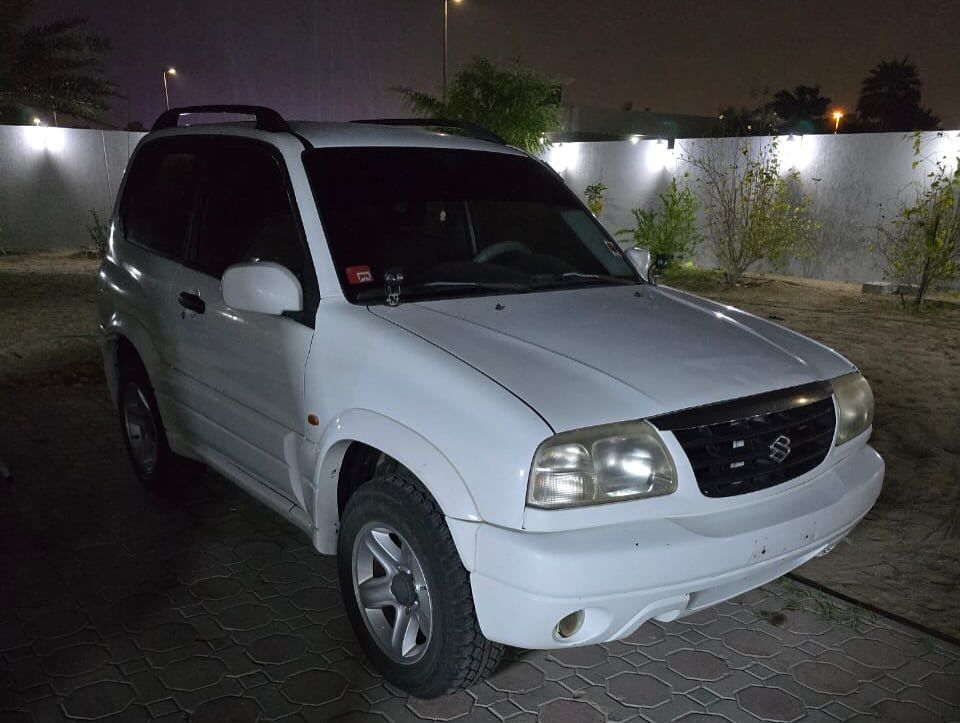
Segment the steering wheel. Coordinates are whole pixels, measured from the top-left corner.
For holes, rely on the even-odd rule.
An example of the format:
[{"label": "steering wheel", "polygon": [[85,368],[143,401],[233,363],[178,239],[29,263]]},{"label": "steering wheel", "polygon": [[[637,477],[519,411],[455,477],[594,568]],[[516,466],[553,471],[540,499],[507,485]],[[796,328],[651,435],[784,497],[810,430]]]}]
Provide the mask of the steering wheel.
[{"label": "steering wheel", "polygon": [[484,263],[502,255],[513,252],[527,254],[533,253],[528,246],[518,241],[504,241],[490,245],[478,253],[473,260],[478,263]]}]

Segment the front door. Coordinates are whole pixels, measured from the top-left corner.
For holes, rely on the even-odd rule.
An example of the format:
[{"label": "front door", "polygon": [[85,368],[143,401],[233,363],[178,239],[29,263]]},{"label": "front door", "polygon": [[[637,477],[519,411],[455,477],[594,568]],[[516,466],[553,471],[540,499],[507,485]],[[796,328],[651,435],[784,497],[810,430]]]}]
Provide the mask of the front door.
[{"label": "front door", "polygon": [[[316,293],[315,274],[293,201],[282,156],[269,145],[251,139],[219,138],[210,147],[201,190],[201,205],[185,265],[175,279],[170,293],[181,311],[175,365],[183,390],[183,404],[189,408],[193,435],[215,454],[298,505],[304,505],[299,484],[292,483],[284,449],[296,450],[307,420],[304,408],[304,368],[313,336]],[[270,261],[287,266],[304,286],[304,313],[277,316],[233,309],[223,302],[220,277],[232,263]]]}]

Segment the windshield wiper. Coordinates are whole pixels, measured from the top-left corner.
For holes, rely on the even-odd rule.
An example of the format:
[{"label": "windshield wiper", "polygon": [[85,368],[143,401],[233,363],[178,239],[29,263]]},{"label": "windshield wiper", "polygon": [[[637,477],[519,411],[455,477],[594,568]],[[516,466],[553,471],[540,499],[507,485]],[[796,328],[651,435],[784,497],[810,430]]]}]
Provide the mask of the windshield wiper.
[{"label": "windshield wiper", "polygon": [[562,274],[552,276],[537,284],[537,288],[562,285],[571,285],[585,283],[598,283],[621,285],[636,285],[639,281],[632,279],[613,275],[597,274],[581,272],[567,272]]},{"label": "windshield wiper", "polygon": [[[420,282],[422,283],[403,284],[399,301],[416,299],[425,295],[440,294],[459,289],[467,290],[496,291],[514,293],[530,292],[533,288],[529,285],[511,282],[455,281],[442,281]],[[385,288],[368,288],[357,293],[356,298],[359,301],[385,298]]]}]

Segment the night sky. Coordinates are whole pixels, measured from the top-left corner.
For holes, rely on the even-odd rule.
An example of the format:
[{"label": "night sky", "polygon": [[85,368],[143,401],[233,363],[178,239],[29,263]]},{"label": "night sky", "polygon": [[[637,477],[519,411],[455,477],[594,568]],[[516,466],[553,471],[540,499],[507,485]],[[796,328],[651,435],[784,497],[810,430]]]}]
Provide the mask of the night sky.
[{"label": "night sky", "polygon": [[[757,105],[750,91],[817,83],[836,106],[852,111],[861,79],[876,61],[909,55],[918,65],[924,82],[923,101],[940,116],[945,128],[960,128],[960,0],[748,0],[675,0],[667,3],[636,0],[464,0],[450,8],[450,63],[451,71],[477,53],[502,61],[517,57],[544,72],[569,81],[563,93],[566,102],[617,107],[630,99],[636,109],[713,115],[722,105]],[[247,102],[271,105],[292,118],[341,119],[402,113],[403,107],[390,86],[408,85],[427,90],[439,89],[442,40],[442,0],[112,0],[35,0],[36,21],[71,15],[88,15],[91,29],[109,36],[114,44],[107,72],[128,99],[116,101],[108,120],[121,126],[134,119],[149,125],[163,108],[162,69],[171,63],[179,73],[170,83],[171,103]]]}]

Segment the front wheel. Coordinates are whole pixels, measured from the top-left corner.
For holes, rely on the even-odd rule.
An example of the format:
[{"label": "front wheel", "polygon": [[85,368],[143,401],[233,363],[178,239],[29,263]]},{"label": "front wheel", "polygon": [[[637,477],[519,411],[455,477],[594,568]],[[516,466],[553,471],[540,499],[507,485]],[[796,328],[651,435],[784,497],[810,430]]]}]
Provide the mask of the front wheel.
[{"label": "front wheel", "polygon": [[362,486],[349,500],[343,516],[338,544],[338,568],[342,595],[351,624],[368,657],[391,683],[418,697],[430,698],[471,685],[489,675],[496,668],[504,648],[484,638],[477,621],[468,574],[461,562],[439,507],[410,472],[401,467],[397,472],[381,476]]}]

